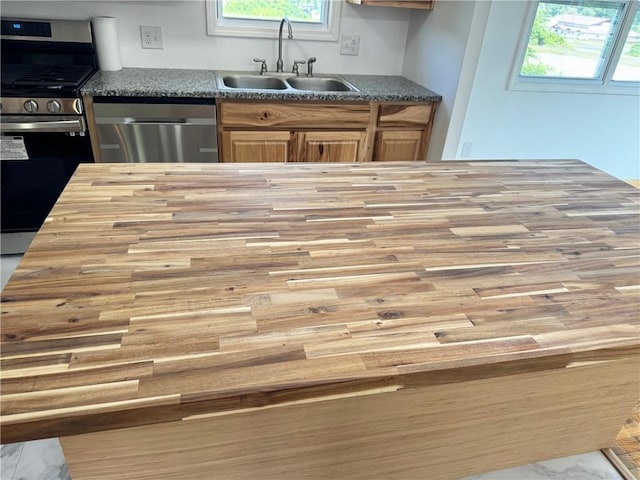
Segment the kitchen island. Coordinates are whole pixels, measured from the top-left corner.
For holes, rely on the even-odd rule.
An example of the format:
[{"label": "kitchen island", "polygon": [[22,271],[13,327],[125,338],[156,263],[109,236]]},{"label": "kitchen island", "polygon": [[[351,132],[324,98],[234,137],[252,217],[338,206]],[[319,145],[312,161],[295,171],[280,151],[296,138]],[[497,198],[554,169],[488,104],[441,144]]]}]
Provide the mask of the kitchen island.
[{"label": "kitchen island", "polygon": [[450,478],[608,447],[638,399],[640,376],[638,190],[578,161],[420,162],[340,164],[81,164],[2,294],[2,443],[60,436],[72,479],[215,478]]}]

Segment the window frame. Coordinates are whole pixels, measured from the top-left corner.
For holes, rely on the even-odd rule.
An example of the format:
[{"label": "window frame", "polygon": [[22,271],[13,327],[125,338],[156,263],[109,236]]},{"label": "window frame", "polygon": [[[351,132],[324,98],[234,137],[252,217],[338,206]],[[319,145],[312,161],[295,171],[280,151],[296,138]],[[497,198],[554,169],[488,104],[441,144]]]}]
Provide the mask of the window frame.
[{"label": "window frame", "polygon": [[[220,0],[205,0],[205,7],[207,30],[207,35],[214,36],[226,36],[260,38],[277,38],[280,20],[227,19],[220,16],[218,6]],[[323,0],[327,6],[326,21],[322,23],[314,23],[291,21],[295,40],[338,41],[340,28],[341,8],[342,0]]]},{"label": "window frame", "polygon": [[632,95],[640,95],[640,81],[628,81],[612,80],[621,56],[636,13],[640,8],[639,0],[597,0],[614,3],[626,3],[622,10],[621,19],[612,46],[604,55],[603,60],[605,65],[599,78],[571,78],[547,76],[524,76],[520,74],[524,61],[538,7],[545,0],[538,0],[530,3],[525,18],[517,49],[508,86],[510,90],[523,91],[540,91],[578,93],[590,93]]}]

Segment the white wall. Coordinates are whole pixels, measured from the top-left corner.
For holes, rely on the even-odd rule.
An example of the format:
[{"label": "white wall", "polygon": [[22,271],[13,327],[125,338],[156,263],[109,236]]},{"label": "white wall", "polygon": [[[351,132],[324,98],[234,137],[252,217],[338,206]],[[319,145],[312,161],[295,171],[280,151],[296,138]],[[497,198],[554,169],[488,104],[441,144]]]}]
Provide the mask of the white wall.
[{"label": "white wall", "polygon": [[619,95],[514,91],[508,89],[509,78],[529,2],[513,1],[492,1],[480,55],[457,151],[459,158],[464,142],[472,143],[470,158],[528,158],[578,158],[617,177],[625,179],[639,179],[640,173],[640,101],[638,96]]},{"label": "white wall", "polygon": [[[3,16],[19,16],[39,18],[86,19],[96,16],[113,16],[117,18],[123,65],[127,67],[145,67],[227,69],[249,70],[258,68],[251,60],[255,57],[266,57],[272,70],[277,56],[277,43],[275,39],[258,39],[212,36],[206,36],[205,0],[105,1],[2,1],[0,8]],[[352,73],[398,75],[402,72],[403,53],[406,42],[410,11],[405,9],[366,7],[342,3],[341,33],[360,35],[360,52],[358,56],[339,55],[339,42],[302,41],[294,39],[284,41],[283,48],[285,67],[289,67],[294,59],[304,59],[314,55],[318,58],[314,71],[321,73]],[[141,49],[139,25],[162,26],[164,50]]]},{"label": "white wall", "polygon": [[403,75],[412,80],[433,90],[442,95],[443,100],[438,109],[433,129],[427,160],[440,160],[443,156],[443,152],[447,138],[461,74],[464,62],[468,62],[473,57],[467,54],[469,35],[477,3],[466,0],[438,0],[433,11],[414,11],[410,21],[404,60]]}]

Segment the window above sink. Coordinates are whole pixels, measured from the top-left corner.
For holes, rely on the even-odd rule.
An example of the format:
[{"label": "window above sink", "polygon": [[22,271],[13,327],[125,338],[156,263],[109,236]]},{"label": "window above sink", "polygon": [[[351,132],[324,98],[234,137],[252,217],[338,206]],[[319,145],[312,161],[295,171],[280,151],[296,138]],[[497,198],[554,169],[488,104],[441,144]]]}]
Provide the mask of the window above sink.
[{"label": "window above sink", "polygon": [[287,9],[268,11],[260,14],[259,10],[251,10],[253,2],[258,6],[259,0],[205,0],[205,4],[207,24],[207,35],[246,37],[276,38],[280,20],[285,16],[289,16],[294,30],[294,36],[296,40],[309,40],[334,41],[338,40],[341,8],[342,2],[329,0],[304,1],[300,0],[287,0],[290,5],[291,10]]}]

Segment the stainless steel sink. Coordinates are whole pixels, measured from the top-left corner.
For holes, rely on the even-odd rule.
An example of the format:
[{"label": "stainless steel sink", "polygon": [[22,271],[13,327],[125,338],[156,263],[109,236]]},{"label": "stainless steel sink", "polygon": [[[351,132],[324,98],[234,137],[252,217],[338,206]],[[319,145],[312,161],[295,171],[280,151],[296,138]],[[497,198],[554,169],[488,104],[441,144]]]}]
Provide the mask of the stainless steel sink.
[{"label": "stainless steel sink", "polygon": [[254,90],[275,90],[283,92],[287,91],[293,93],[297,91],[338,92],[358,92],[358,89],[345,80],[336,75],[311,77],[299,76],[291,76],[291,74],[273,73],[263,75],[244,73],[226,72],[217,78],[217,83],[219,88],[231,90],[241,89]]},{"label": "stainless steel sink", "polygon": [[287,79],[287,83],[292,87],[299,90],[305,90],[329,92],[332,91],[340,92],[349,91],[356,91],[355,87],[354,87],[345,81],[339,78],[324,77],[293,77]]},{"label": "stainless steel sink", "polygon": [[281,79],[274,77],[254,75],[227,75],[222,78],[223,84],[227,87],[237,89],[250,89],[273,90],[284,90],[288,88],[288,85]]}]

